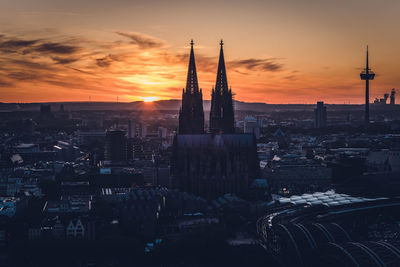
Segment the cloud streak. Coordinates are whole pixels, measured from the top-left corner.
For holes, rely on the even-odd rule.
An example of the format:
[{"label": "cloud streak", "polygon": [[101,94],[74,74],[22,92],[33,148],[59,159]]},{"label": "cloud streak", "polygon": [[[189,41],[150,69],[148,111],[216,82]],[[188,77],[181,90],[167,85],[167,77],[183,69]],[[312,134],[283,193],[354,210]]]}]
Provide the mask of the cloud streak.
[{"label": "cloud streak", "polygon": [[134,44],[143,49],[154,48],[160,48],[164,46],[165,42],[161,40],[141,33],[133,32],[123,32],[119,31],[115,33],[126,38],[130,39],[131,44]]},{"label": "cloud streak", "polygon": [[250,59],[235,60],[228,62],[228,65],[232,68],[237,69],[235,68],[244,69],[250,71],[257,71],[255,70],[272,72],[281,71],[283,68],[283,64],[276,62],[276,59],[274,58],[261,59],[249,58]]},{"label": "cloud streak", "polygon": [[66,45],[60,43],[56,43],[48,42],[47,43],[43,43],[36,47],[35,50],[36,51],[41,53],[58,54],[63,55],[67,55],[74,54],[79,51],[80,48],[78,46]]}]

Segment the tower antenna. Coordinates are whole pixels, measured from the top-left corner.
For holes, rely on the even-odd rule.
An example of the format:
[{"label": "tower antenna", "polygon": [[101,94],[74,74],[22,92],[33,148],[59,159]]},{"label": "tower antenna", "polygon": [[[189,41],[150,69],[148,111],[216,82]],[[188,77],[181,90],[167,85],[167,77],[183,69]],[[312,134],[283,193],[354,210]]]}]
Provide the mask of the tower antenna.
[{"label": "tower antenna", "polygon": [[360,74],[360,76],[361,80],[365,80],[366,81],[365,90],[365,122],[367,126],[369,123],[369,81],[374,79],[375,75],[375,74],[369,67],[369,55],[368,46],[367,44],[366,57],[366,67]]}]

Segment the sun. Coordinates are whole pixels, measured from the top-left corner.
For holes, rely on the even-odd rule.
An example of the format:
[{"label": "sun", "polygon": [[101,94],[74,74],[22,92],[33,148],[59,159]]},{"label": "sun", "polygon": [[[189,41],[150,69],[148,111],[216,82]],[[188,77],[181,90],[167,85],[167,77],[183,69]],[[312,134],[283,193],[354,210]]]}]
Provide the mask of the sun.
[{"label": "sun", "polygon": [[141,99],[145,102],[152,102],[158,100],[158,97],[152,96],[148,97],[141,97]]}]

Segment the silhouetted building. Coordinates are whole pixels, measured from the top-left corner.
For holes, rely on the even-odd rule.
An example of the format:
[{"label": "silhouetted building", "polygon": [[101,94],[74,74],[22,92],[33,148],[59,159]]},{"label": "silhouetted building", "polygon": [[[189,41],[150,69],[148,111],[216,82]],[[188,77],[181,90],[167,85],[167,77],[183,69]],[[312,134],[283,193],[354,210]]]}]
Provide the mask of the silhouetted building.
[{"label": "silhouetted building", "polygon": [[135,138],[136,136],[136,125],[135,121],[131,120],[129,120],[128,123],[128,138]]},{"label": "silhouetted building", "polygon": [[183,94],[182,107],[180,111],[179,132],[174,139],[171,171],[174,181],[174,185],[182,191],[201,196],[211,200],[228,193],[233,193],[241,197],[249,197],[249,187],[253,180],[258,179],[259,171],[256,142],[253,134],[234,134],[234,115],[232,97],[232,92],[228,88],[223,53],[221,41],[221,49],[216,86],[213,90],[212,97],[212,109],[210,117],[210,134],[203,134],[204,120],[201,95],[197,88],[197,79],[195,72],[193,49],[192,45],[188,77],[187,89]]},{"label": "silhouetted building", "polygon": [[129,160],[133,160],[134,158],[134,149],[135,139],[137,138],[127,138],[127,159]]},{"label": "silhouetted building", "polygon": [[210,116],[210,133],[234,133],[235,129],[234,124],[234,115],[233,102],[232,91],[228,87],[226,71],[224,59],[223,48],[223,41],[221,40],[220,56],[219,59],[217,75],[216,84],[212,90],[212,94]]},{"label": "silhouetted building", "polygon": [[127,158],[127,144],[125,136],[125,132],[121,130],[108,130],[106,133],[105,154],[105,158],[106,160],[115,161],[125,161]]},{"label": "silhouetted building", "polygon": [[395,105],[395,95],[396,93],[394,87],[391,91],[390,98],[390,105]]},{"label": "silhouetted building", "polygon": [[317,102],[317,107],[314,111],[315,118],[314,119],[314,127],[317,128],[322,128],[326,127],[327,115],[326,107],[324,106],[324,102]]},{"label": "silhouetted building", "polygon": [[42,115],[49,115],[51,112],[51,108],[50,104],[42,104],[40,107],[40,111]]},{"label": "silhouetted building", "polygon": [[371,70],[369,67],[368,49],[368,45],[367,47],[366,58],[366,67],[360,74],[360,76],[361,80],[365,80],[366,81],[365,94],[365,123],[368,124],[369,122],[369,81],[374,79],[375,75]]},{"label": "silhouetted building", "polygon": [[36,122],[31,119],[26,119],[23,123],[24,131],[26,134],[30,136],[34,134],[36,125],[37,125]]},{"label": "silhouetted building", "polygon": [[389,99],[389,94],[387,93],[385,93],[383,98],[375,98],[374,103],[375,104],[386,105],[387,101],[388,97]]},{"label": "silhouetted building", "polygon": [[163,127],[158,127],[158,137],[161,138],[165,139],[167,136],[167,128]]},{"label": "silhouetted building", "polygon": [[256,141],[252,134],[205,134],[201,135],[176,135],[174,143],[172,174],[178,178],[179,188],[183,191],[204,197],[208,199],[213,199],[227,193],[234,193],[244,198],[248,197],[248,189],[251,182],[259,176],[259,166],[257,154]]},{"label": "silhouetted building", "polygon": [[144,123],[140,123],[139,126],[138,132],[138,136],[141,138],[145,138],[147,135],[147,125]]},{"label": "silhouetted building", "polygon": [[182,104],[181,108],[179,112],[179,134],[200,134],[204,133],[204,113],[203,108],[202,89],[199,90],[197,76],[194,54],[193,45],[193,39],[191,42],[191,48],[188,71],[186,89],[183,89],[182,96]]}]

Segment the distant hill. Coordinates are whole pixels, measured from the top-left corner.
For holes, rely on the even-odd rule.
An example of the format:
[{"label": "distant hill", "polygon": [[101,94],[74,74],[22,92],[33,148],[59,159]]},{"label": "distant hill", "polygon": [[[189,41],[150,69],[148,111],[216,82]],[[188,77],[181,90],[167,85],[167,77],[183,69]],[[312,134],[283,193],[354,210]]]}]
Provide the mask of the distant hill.
[{"label": "distant hill", "polygon": [[[51,104],[51,111],[58,111],[61,105],[64,105],[64,109],[72,111],[83,110],[148,110],[174,110],[178,111],[182,100],[172,99],[170,100],[161,100],[148,103],[142,101],[126,102],[119,103],[113,102],[60,102],[38,103],[0,103],[0,112],[21,111],[40,111],[40,104]],[[265,112],[279,110],[311,110],[315,108],[315,105],[309,104],[270,104],[258,102],[250,102],[234,101],[235,110],[244,111]],[[363,105],[326,105],[331,109],[360,109]],[[207,113],[210,109],[210,100],[204,100],[204,109]]]},{"label": "distant hill", "polygon": [[[52,112],[59,110],[61,105],[64,105],[64,110],[135,110],[152,109],[154,108],[158,110],[179,110],[181,104],[181,100],[173,99],[171,100],[161,100],[148,103],[142,101],[126,102],[119,103],[113,102],[60,102],[38,103],[0,103],[0,111],[30,111],[39,110],[41,104],[50,104]],[[235,108],[239,110],[256,110],[261,111],[266,108],[267,104],[263,103],[248,103],[239,101],[235,101]],[[209,112],[210,106],[210,100],[204,100],[204,109]]]}]

